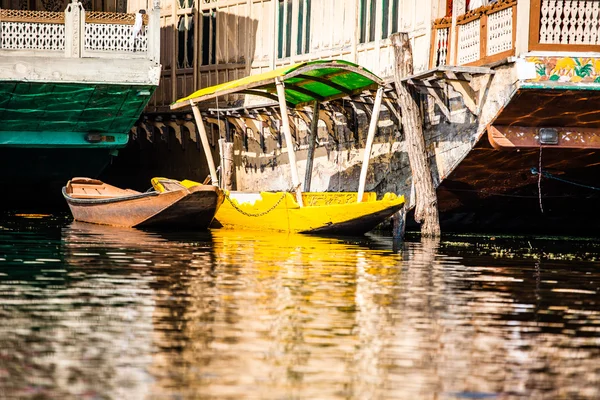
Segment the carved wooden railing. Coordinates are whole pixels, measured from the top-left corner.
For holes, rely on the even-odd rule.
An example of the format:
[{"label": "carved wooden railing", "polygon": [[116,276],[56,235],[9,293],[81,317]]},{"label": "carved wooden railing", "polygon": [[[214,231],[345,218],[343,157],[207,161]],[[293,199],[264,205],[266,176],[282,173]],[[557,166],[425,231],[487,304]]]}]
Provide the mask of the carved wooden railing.
[{"label": "carved wooden railing", "polygon": [[575,51],[600,51],[600,2],[596,0],[582,0],[578,1],[564,0],[531,0],[529,50]]},{"label": "carved wooden railing", "polygon": [[142,15],[142,24],[139,28],[135,26],[136,14],[99,12],[86,12],[80,3],[68,3],[65,12],[32,11],[0,9],[0,50],[21,51],[29,56],[47,56],[51,54],[58,57],[61,53],[66,57],[109,57],[121,56],[150,59],[159,62],[159,9],[154,10]]},{"label": "carved wooden railing", "polygon": [[452,19],[449,17],[445,17],[434,22],[432,37],[431,66],[434,67],[450,64],[450,46],[452,23]]},{"label": "carved wooden railing", "polygon": [[17,50],[21,49],[34,50],[51,50],[64,51],[65,47],[65,13],[57,12],[32,11],[0,9],[0,49],[6,49]]},{"label": "carved wooden railing", "polygon": [[[451,18],[447,17],[434,21],[432,39],[432,49],[430,63],[431,67],[449,64],[456,65],[480,65],[492,63],[515,54],[517,4],[517,0],[500,0],[490,5],[478,8],[456,18],[456,27],[453,35]],[[452,37],[456,38],[452,44]],[[450,56],[454,52],[454,59]]]}]

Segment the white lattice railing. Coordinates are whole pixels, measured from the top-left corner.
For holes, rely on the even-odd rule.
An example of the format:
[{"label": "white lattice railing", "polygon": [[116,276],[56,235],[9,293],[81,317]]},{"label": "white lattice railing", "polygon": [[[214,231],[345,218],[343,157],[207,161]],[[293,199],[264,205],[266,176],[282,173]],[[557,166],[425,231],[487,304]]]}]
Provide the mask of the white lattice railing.
[{"label": "white lattice railing", "polygon": [[40,50],[65,51],[65,25],[57,23],[37,23],[0,21],[0,49],[6,49],[17,50],[21,49],[32,50]]},{"label": "white lattice railing", "polygon": [[138,33],[134,35],[134,25],[111,24],[85,23],[85,32],[84,49],[87,51],[106,51],[129,52],[146,52],[148,47],[147,26],[143,26]]},{"label": "white lattice railing", "polygon": [[569,1],[561,0],[542,0],[539,12],[539,44],[546,44],[596,45],[600,44],[600,27],[599,23],[600,3],[596,0]]},{"label": "white lattice railing", "polygon": [[476,61],[480,59],[481,35],[480,19],[476,19],[458,27],[457,64],[461,65]]},{"label": "white lattice railing", "polygon": [[509,7],[488,15],[487,44],[487,56],[498,54],[513,48],[513,8]]},{"label": "white lattice railing", "polygon": [[12,10],[0,9],[0,50],[37,51],[28,55],[44,55],[49,52],[62,53],[66,57],[126,57],[147,58],[159,62],[159,13],[158,4],[149,14],[133,14],[98,12],[85,12],[81,3],[68,3],[65,12],[51,12]]}]

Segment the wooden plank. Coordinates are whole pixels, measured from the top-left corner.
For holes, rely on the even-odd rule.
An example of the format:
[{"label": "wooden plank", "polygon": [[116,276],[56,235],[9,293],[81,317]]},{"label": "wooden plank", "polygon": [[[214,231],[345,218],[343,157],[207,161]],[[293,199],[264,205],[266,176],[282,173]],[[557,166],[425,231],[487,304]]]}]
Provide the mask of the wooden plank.
[{"label": "wooden plank", "polygon": [[530,16],[529,23],[529,50],[533,50],[539,43],[540,22],[541,10],[541,0],[531,0]]},{"label": "wooden plank", "polygon": [[296,195],[297,202],[300,207],[303,207],[302,194],[298,173],[293,139],[291,133],[289,119],[285,97],[285,91],[284,84],[278,77],[276,80],[276,84],[282,121],[282,127],[286,140],[286,144],[292,178],[292,182]]},{"label": "wooden plank", "polygon": [[357,198],[357,202],[360,203],[363,199],[366,182],[366,177],[370,159],[370,154],[372,149],[375,133],[377,129],[377,125],[384,89],[382,85],[378,89],[374,102],[366,143],[365,145],[363,161],[361,168]]},{"label": "wooden plank", "polygon": [[310,129],[309,145],[308,150],[306,167],[304,185],[304,191],[309,192],[311,183],[315,148],[317,140],[318,132],[319,111],[320,105],[319,101],[315,101],[313,107],[313,111]]}]

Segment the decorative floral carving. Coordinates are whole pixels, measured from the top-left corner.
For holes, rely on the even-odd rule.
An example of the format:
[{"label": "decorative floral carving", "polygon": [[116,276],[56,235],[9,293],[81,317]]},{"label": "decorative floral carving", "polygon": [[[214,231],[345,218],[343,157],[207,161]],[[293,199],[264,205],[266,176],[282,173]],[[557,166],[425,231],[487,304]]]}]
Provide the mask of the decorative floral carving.
[{"label": "decorative floral carving", "polygon": [[[86,23],[107,24],[123,24],[134,25],[136,13],[120,13],[108,12],[90,11],[85,14]],[[148,24],[148,14],[143,14],[142,16],[143,24],[146,25]]]},{"label": "decorative floral carving", "polygon": [[13,22],[23,22],[46,23],[64,23],[64,12],[28,11],[30,10],[18,10],[0,9],[0,21],[4,22],[8,21]]}]

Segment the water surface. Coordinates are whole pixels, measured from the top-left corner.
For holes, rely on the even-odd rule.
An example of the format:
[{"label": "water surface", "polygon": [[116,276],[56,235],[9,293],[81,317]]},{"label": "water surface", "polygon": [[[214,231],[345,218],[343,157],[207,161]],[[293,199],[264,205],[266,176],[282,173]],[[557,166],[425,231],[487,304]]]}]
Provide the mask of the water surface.
[{"label": "water surface", "polygon": [[566,238],[521,238],[482,236],[446,236],[441,242],[410,240],[399,246],[382,236],[344,239],[217,230],[197,233],[155,233],[75,223],[65,216],[6,215],[0,221],[0,398],[154,399],[243,398],[280,399],[473,399],[600,398],[600,289],[599,248],[595,241]]}]

